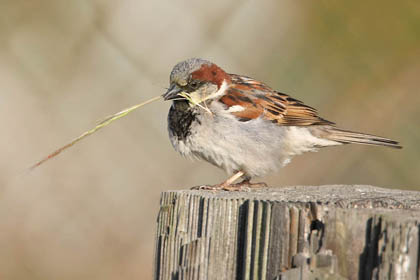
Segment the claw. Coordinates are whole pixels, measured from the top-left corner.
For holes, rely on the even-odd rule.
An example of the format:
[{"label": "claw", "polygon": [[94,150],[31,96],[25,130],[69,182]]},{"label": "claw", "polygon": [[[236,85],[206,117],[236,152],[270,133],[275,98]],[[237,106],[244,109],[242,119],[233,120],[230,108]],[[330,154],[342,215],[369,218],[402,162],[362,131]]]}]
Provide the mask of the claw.
[{"label": "claw", "polygon": [[217,184],[215,185],[205,185],[195,186],[190,189],[193,190],[211,190],[215,191],[216,190],[220,190],[222,189],[221,184]]},{"label": "claw", "polygon": [[193,190],[207,190],[216,191],[220,190],[229,191],[250,191],[251,189],[260,188],[266,188],[267,184],[262,182],[260,183],[251,183],[248,181],[244,181],[236,184],[232,184],[228,185],[223,183],[214,185],[205,185],[195,186],[190,189]]},{"label": "claw", "polygon": [[250,183],[249,180],[248,180],[235,184],[228,185],[223,187],[223,190],[230,191],[250,191],[251,189],[258,188],[264,188],[268,187],[266,183],[260,182],[262,183]]},{"label": "claw", "polygon": [[266,183],[260,182],[262,183],[250,183],[250,177],[246,176],[244,180],[243,181],[239,183],[233,184],[234,181],[238,179],[244,175],[244,172],[240,171],[236,172],[233,176],[229,178],[224,182],[219,184],[213,185],[203,185],[192,187],[191,190],[210,190],[215,191],[219,190],[230,191],[249,191],[253,188],[266,188],[268,187]]}]

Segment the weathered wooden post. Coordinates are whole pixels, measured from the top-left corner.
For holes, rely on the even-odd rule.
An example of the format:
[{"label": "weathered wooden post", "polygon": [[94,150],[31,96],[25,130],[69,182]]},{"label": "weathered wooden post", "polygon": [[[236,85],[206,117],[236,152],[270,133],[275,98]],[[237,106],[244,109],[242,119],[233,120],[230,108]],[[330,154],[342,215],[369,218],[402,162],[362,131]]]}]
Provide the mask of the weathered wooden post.
[{"label": "weathered wooden post", "polygon": [[420,192],[385,189],[371,186],[359,186],[335,185],[333,186],[304,186],[253,190],[249,192],[174,191],[167,191],[162,194],[160,211],[158,215],[155,260],[155,279],[344,279],[420,279],[420,241]]}]

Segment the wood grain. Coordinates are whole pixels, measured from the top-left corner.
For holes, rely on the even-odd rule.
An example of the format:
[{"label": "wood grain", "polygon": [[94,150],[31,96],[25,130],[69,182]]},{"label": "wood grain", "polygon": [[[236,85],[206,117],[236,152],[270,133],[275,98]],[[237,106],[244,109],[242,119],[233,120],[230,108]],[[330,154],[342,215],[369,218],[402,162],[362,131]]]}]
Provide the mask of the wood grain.
[{"label": "wood grain", "polygon": [[371,186],[355,186],[336,185],[332,186],[305,186],[264,189],[246,192],[217,192],[184,190],[163,192],[161,199],[161,204],[157,222],[155,265],[155,279],[313,279],[317,277],[323,279],[419,279],[420,192],[385,189]]}]

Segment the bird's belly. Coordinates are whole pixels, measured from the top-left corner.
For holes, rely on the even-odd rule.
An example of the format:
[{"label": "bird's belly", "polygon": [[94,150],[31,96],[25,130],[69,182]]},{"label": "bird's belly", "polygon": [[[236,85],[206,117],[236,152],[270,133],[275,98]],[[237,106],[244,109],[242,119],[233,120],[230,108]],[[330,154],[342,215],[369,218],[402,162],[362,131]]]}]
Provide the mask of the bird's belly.
[{"label": "bird's belly", "polygon": [[281,127],[275,126],[260,119],[243,122],[235,120],[214,117],[200,120],[191,124],[190,133],[185,139],[180,139],[176,137],[171,137],[172,144],[178,152],[184,155],[202,159],[211,163],[223,169],[230,174],[236,171],[241,170],[251,177],[257,176],[261,176],[271,171],[274,171],[288,163],[291,155],[287,149],[283,144],[287,133]]}]

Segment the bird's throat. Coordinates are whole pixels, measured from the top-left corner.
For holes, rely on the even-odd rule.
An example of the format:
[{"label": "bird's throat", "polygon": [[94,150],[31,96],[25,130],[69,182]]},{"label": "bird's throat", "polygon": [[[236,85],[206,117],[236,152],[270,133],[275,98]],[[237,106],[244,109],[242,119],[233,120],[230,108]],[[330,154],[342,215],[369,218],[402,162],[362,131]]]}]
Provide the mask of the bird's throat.
[{"label": "bird's throat", "polygon": [[196,117],[197,113],[195,108],[190,106],[188,101],[184,100],[173,101],[173,104],[170,109],[168,117],[168,128],[171,133],[181,141],[185,140],[190,134],[191,126],[194,122],[199,122]]}]

